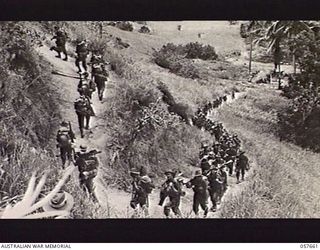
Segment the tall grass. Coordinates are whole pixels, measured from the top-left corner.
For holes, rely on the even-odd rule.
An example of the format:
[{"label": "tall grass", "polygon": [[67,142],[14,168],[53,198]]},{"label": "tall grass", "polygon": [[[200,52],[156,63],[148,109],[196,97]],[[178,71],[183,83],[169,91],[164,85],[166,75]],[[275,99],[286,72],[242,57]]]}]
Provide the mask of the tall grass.
[{"label": "tall grass", "polygon": [[[42,193],[44,194],[51,191],[61,176],[62,171],[60,159],[56,157],[55,133],[60,119],[57,90],[53,88],[49,65],[36,54],[34,47],[40,44],[34,41],[39,37],[33,34],[36,32],[32,29],[32,23],[18,22],[1,22],[2,34],[0,41],[0,45],[3,49],[0,53],[0,59],[3,63],[0,68],[0,94],[1,98],[0,113],[1,120],[0,125],[0,168],[5,172],[1,175],[0,184],[0,201],[10,198],[13,203],[19,201],[26,190],[28,182],[33,172],[40,174],[47,172],[48,177]],[[77,174],[62,188],[71,193],[76,201],[73,211],[73,217],[80,218],[103,217],[104,210],[93,203],[79,187]],[[1,207],[5,206],[7,202],[2,202]]]},{"label": "tall grass", "polygon": [[236,104],[230,105],[225,105],[220,112],[218,117],[225,125],[231,131],[238,133],[249,158],[252,159],[253,171],[252,175],[247,177],[246,183],[242,186],[241,191],[235,196],[231,197],[221,206],[221,216],[227,218],[306,218],[319,216],[319,202],[318,191],[320,187],[317,181],[319,177],[319,155],[302,149],[291,144],[279,141],[275,134],[275,128],[277,124],[276,115],[277,110],[281,109],[286,103],[285,99],[277,95],[274,90],[266,89],[264,90],[254,89],[249,91],[245,99],[239,99]]}]

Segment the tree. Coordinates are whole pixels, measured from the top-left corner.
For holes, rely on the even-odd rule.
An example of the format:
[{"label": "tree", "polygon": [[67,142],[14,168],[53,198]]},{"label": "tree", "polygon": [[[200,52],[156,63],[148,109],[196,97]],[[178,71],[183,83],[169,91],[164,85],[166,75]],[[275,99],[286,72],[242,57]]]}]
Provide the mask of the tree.
[{"label": "tree", "polygon": [[[280,71],[280,66],[282,58],[282,53],[281,46],[283,42],[287,39],[291,39],[291,38],[296,36],[303,31],[312,31],[312,27],[314,26],[314,23],[309,21],[273,21],[271,22],[265,22],[264,24],[266,28],[265,36],[256,40],[257,44],[258,43],[263,40],[269,42],[267,49],[267,53],[273,51],[274,65],[275,66],[274,70],[276,73],[277,67],[279,71],[279,90],[281,86]],[[294,71],[296,71],[295,66],[295,48],[291,51],[293,58],[293,63]]]}]

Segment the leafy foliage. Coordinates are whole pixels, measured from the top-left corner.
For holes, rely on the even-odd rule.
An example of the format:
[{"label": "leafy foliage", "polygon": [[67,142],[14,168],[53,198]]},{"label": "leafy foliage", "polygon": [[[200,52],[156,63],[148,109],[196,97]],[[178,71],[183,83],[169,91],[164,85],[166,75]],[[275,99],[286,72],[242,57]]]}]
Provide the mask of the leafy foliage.
[{"label": "leafy foliage", "polygon": [[319,47],[320,43],[319,37],[315,34],[311,32],[302,32],[292,40],[292,45],[295,49],[297,57],[297,62],[302,73],[291,76],[288,86],[283,89],[283,95],[292,100],[290,105],[286,110],[279,114],[279,119],[280,129],[279,133],[281,138],[293,141],[302,146],[311,148],[320,153],[320,122],[319,118],[320,106],[319,88],[320,84],[320,65],[319,61],[320,51]]},{"label": "leafy foliage", "polygon": [[189,43],[184,46],[182,45],[175,45],[171,43],[164,45],[159,51],[155,51],[153,55],[155,63],[162,67],[170,70],[170,72],[184,77],[189,78],[195,79],[200,77],[198,69],[187,59],[217,60],[217,55],[213,47],[209,45],[205,46],[197,42],[195,43]]}]

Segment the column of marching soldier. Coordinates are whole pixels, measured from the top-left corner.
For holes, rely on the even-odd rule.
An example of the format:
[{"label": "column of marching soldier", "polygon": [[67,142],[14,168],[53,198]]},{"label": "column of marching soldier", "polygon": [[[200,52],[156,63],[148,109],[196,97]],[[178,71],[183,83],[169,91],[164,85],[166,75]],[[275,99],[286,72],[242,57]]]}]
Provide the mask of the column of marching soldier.
[{"label": "column of marching soldier", "polygon": [[[95,116],[95,115],[92,105],[92,95],[97,89],[98,95],[98,99],[102,101],[105,88],[105,84],[108,79],[108,73],[105,68],[105,63],[99,51],[92,51],[92,56],[89,64],[91,65],[91,77],[89,77],[87,59],[89,52],[88,46],[86,40],[77,39],[76,50],[76,57],[75,64],[78,70],[80,80],[77,89],[79,96],[74,102],[74,106],[78,121],[81,138],[84,138],[84,131],[89,129],[91,116]],[[95,201],[97,201],[94,191],[94,185],[93,181],[97,174],[99,161],[96,155],[102,152],[94,149],[89,151],[86,145],[80,145],[80,151],[75,153],[75,135],[72,129],[70,122],[62,121],[56,137],[57,142],[57,146],[60,150],[60,155],[63,168],[72,162],[78,167],[80,185],[90,196]],[[58,27],[55,27],[56,34],[52,39],[56,39],[56,46],[51,47],[50,51],[55,51],[59,54],[55,57],[61,58],[61,53],[65,53],[65,57],[63,60],[67,61],[68,59],[66,47],[67,34]]]},{"label": "column of marching soldier", "polygon": [[[192,120],[194,125],[201,129],[204,129],[210,132],[214,139],[214,143],[210,145],[209,140],[201,145],[199,156],[199,169],[195,171],[193,178],[187,180],[179,169],[175,169],[164,172],[166,179],[160,188],[160,198],[159,205],[162,206],[167,198],[167,201],[164,206],[164,213],[166,217],[170,217],[171,210],[174,216],[181,217],[180,204],[181,198],[186,194],[183,188],[192,188],[194,193],[193,200],[193,211],[197,217],[199,214],[199,205],[204,212],[204,217],[206,217],[209,211],[215,212],[227,187],[228,172],[232,177],[234,169],[236,173],[237,183],[244,179],[245,171],[249,169],[248,159],[240,149],[241,142],[236,135],[230,135],[223,127],[221,123],[217,123],[207,118],[208,114],[215,108],[219,107],[223,102],[227,100],[227,96],[224,96],[206,104],[203,108],[199,108]],[[105,63],[101,54],[97,51],[92,51],[92,56],[90,61],[91,67],[91,79],[89,79],[86,60],[89,53],[86,42],[87,41],[78,39],[76,49],[76,65],[79,71],[80,79],[78,86],[79,97],[75,102],[75,110],[78,117],[79,128],[81,137],[84,138],[84,129],[89,129],[90,117],[95,115],[91,104],[92,94],[98,88],[98,99],[102,101],[106,82],[108,78],[108,74],[105,68]],[[94,192],[93,180],[96,176],[99,162],[96,156],[100,151],[92,150],[87,152],[87,147],[83,145],[80,146],[80,152],[75,152],[74,147],[74,142],[75,136],[72,130],[70,122],[63,121],[57,135],[57,140],[63,167],[68,163],[73,162],[78,166],[80,183],[84,190],[90,194],[93,200],[96,200]],[[152,174],[148,174],[145,167],[143,166],[129,171],[132,178],[132,194],[130,202],[130,206],[135,210],[135,214],[143,214],[148,217],[149,199],[149,195],[155,187]],[[56,46],[50,49],[58,53],[57,57],[61,58],[61,53],[65,53],[65,60],[67,60],[67,53],[65,48],[66,38],[66,34],[56,27]],[[208,207],[208,203],[209,197],[212,204],[211,208]],[[82,73],[81,65],[85,71]],[[232,92],[232,98],[234,98],[234,92]]]}]

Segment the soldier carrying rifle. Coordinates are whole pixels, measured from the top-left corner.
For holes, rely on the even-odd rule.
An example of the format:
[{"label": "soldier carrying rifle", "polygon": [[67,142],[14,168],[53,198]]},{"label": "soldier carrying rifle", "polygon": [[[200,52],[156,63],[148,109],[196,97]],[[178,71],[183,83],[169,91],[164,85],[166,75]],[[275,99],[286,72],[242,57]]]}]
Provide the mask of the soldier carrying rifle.
[{"label": "soldier carrying rifle", "polygon": [[71,124],[65,121],[64,121],[62,122],[61,122],[59,130],[58,130],[56,138],[57,142],[57,146],[60,150],[60,155],[62,162],[62,167],[64,168],[67,160],[69,161],[68,166],[72,160],[72,154],[74,150],[73,147],[75,136],[72,130]]},{"label": "soldier carrying rifle", "polygon": [[147,215],[148,217],[148,212],[149,202],[148,197],[149,195],[155,187],[151,178],[148,176],[144,167],[143,166],[140,170],[134,169],[130,169],[130,174],[132,178],[132,197],[130,202],[130,206],[135,210],[136,214],[138,213],[138,209],[140,208],[146,217]]},{"label": "soldier carrying rifle", "polygon": [[93,181],[96,176],[98,171],[99,161],[96,155],[102,152],[101,151],[93,150],[87,152],[87,146],[81,145],[80,147],[80,151],[75,154],[76,161],[75,159],[75,165],[78,167],[79,173],[80,186],[84,189],[84,191],[88,192],[94,201],[98,201],[94,193],[94,185]]},{"label": "soldier carrying rifle", "polygon": [[166,177],[167,177],[166,181],[162,184],[160,194],[160,199],[159,204],[161,207],[168,196],[169,200],[165,205],[164,208],[164,213],[167,218],[169,218],[171,209],[177,217],[181,217],[182,215],[179,207],[180,205],[181,196],[185,196],[185,192],[182,189],[183,184],[183,180],[179,179],[180,176],[181,178],[181,173],[179,173],[179,171],[170,170],[165,172]]}]

